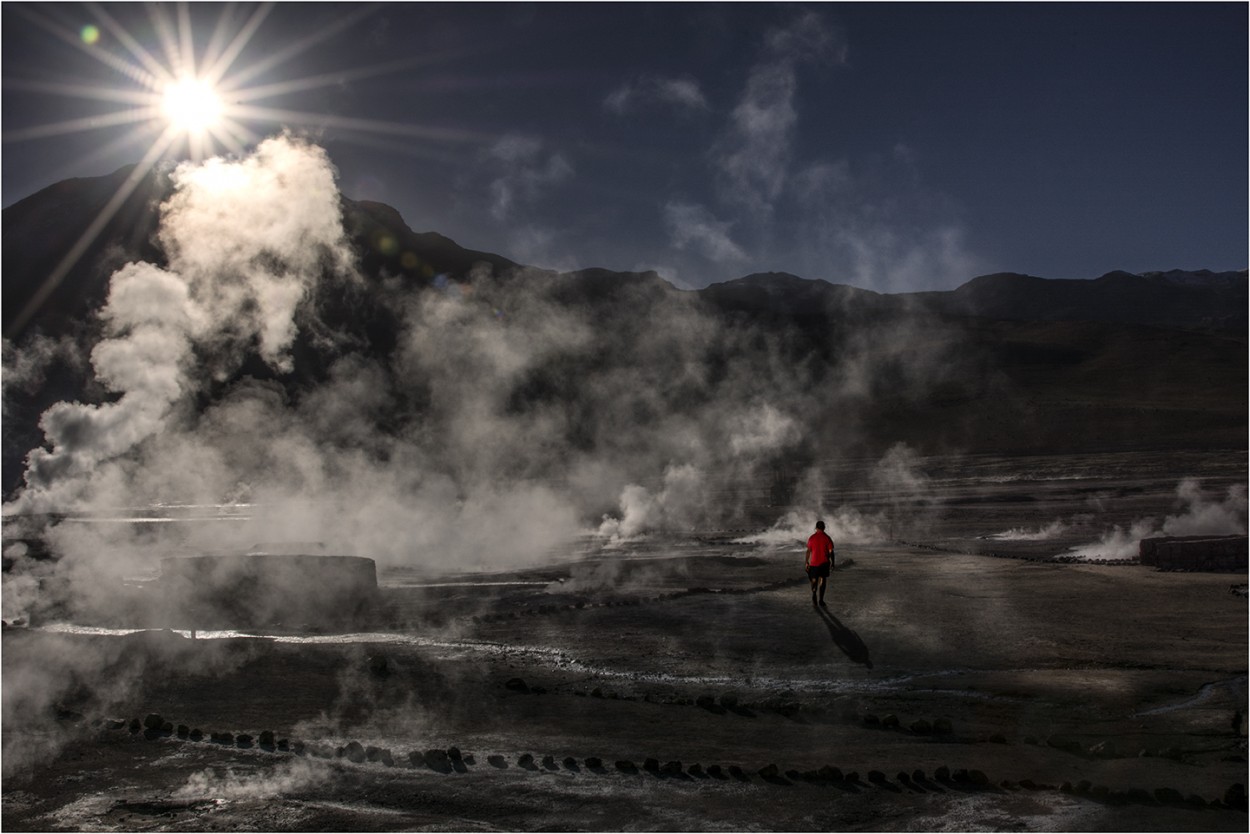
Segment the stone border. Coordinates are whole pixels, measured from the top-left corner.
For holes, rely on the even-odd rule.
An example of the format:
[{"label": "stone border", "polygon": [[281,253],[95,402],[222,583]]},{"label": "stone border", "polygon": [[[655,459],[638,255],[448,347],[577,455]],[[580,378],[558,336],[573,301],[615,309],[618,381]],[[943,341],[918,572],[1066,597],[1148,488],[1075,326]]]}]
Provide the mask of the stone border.
[{"label": "stone border", "polygon": [[[778,786],[808,785],[838,788],[851,794],[872,788],[901,794],[906,790],[916,794],[952,791],[998,793],[1019,791],[1058,792],[1075,795],[1106,804],[1186,807],[1196,809],[1221,809],[1248,810],[1244,783],[1233,783],[1220,798],[1209,800],[1195,794],[1185,795],[1170,787],[1118,790],[1084,780],[1056,785],[1029,780],[994,782],[983,770],[939,766],[931,776],[921,769],[899,770],[892,781],[883,770],[870,770],[863,779],[857,771],[844,772],[831,764],[807,771],[784,770],[774,762],[750,771],[739,765],[707,765],[647,757],[640,766],[627,758],[614,761],[614,770],[625,776],[649,775],[655,778],[679,781],[704,780],[754,782],[752,774],[766,783]],[[345,759],[352,763],[430,770],[441,774],[466,773],[478,764],[475,755],[455,747],[418,750],[399,756],[389,749],[363,745],[353,740],[342,746],[279,738],[269,729],[256,734],[209,731],[206,742],[241,750],[256,749],[267,753],[326,759]],[[566,755],[558,762],[554,753],[538,758],[532,753],[519,754],[512,765],[503,754],[488,754],[485,761],[494,770],[507,770],[513,767],[531,772],[559,772],[576,776],[584,771],[601,777],[610,773],[603,759],[594,755],[581,760]],[[100,719],[92,724],[99,729],[114,732],[126,729],[151,741],[177,736],[178,741],[205,743],[205,732],[184,724],[176,725],[153,712],[141,719]]]}]

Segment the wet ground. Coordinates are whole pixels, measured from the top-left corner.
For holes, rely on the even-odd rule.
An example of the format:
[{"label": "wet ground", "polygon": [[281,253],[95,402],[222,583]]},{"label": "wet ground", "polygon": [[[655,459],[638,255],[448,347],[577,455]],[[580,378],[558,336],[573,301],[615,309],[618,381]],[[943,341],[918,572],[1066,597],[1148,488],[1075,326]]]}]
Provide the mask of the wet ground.
[{"label": "wet ground", "polygon": [[[825,608],[812,606],[795,537],[765,529],[706,530],[602,546],[577,543],[550,565],[490,574],[458,575],[386,569],[376,618],[352,633],[156,633],[70,623],[4,631],[5,773],[2,822],[5,830],[717,830],[1245,830],[1247,818],[1229,787],[1246,782],[1247,618],[1244,574],[1161,573],[1138,565],[1047,561],[1140,518],[1177,513],[1175,490],[1181,476],[1201,477],[1213,495],[1245,479],[1243,456],[1040,460],[1013,469],[990,458],[934,477],[907,507],[866,490],[842,497],[893,530],[893,542],[841,545]],[[64,688],[59,720],[13,727],[15,681],[88,679],[85,669],[109,672],[109,692]],[[1049,527],[1048,538],[1000,538],[1011,530],[1037,533]]]}]

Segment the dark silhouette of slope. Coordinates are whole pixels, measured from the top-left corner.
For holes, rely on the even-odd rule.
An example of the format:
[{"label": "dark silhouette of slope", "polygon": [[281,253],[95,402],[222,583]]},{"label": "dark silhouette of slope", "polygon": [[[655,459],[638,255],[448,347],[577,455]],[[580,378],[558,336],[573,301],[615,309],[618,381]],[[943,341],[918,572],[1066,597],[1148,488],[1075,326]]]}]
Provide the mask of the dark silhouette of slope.
[{"label": "dark silhouette of slope", "polygon": [[[3,332],[11,340],[23,336],[14,327],[40,288],[128,179],[135,166],[125,166],[107,176],[64,180],[3,209]],[[155,170],[146,175],[30,319],[29,325],[55,335],[80,328],[106,296],[110,274],[127,261],[140,259],[162,264],[164,258],[154,238],[158,225],[158,205],[170,192],[167,175]]]},{"label": "dark silhouette of slope", "polygon": [[[415,233],[389,205],[343,199],[344,228],[358,256],[363,282],[319,281],[298,310],[293,372],[280,374],[252,355],[232,377],[218,380],[199,395],[203,407],[245,375],[280,385],[293,401],[322,382],[340,356],[355,352],[390,367],[404,327],[404,299],[413,291],[484,277],[483,286],[518,288],[574,313],[594,335],[578,352],[554,354],[522,375],[506,398],[515,413],[552,407],[567,415],[570,447],[588,450],[611,440],[610,423],[584,383],[630,368],[667,408],[691,411],[707,401],[735,365],[746,365],[758,398],[789,386],[810,391],[814,406],[804,415],[805,455],[832,447],[869,454],[903,440],[923,450],[1037,453],[1110,449],[1245,448],[1247,416],[1246,272],[1112,273],[1091,281],[1059,281],[1012,274],[982,276],[951,292],[890,295],[779,273],[759,273],[692,291],[678,290],[653,272],[626,273],[594,268],[565,273],[527,267],[495,254],[465,248],[435,232]],[[6,338],[23,350],[39,333],[72,338],[85,358],[95,340],[93,313],[104,303],[111,271],[129,259],[166,264],[154,232],[170,181],[158,171],[148,175],[25,327],[12,327],[48,274],[129,174],[124,168],[106,177],[66,180],[3,210],[4,322]],[[5,389],[3,488],[7,495],[20,483],[23,457],[42,440],[37,418],[52,403],[65,398],[101,402],[107,395],[90,381],[87,364],[54,363],[37,389]],[[620,403],[611,419],[660,427],[662,416],[644,398]],[[665,358],[664,341],[679,345],[698,373],[674,377],[650,368]],[[396,415],[425,414],[432,406],[419,381],[405,380]],[[716,324],[693,333],[668,331],[695,320]]]},{"label": "dark silhouette of slope", "polygon": [[1215,273],[1205,270],[1190,272],[1174,270],[1137,275],[1117,270],[1094,280],[1048,279],[1011,273],[980,276],[949,292],[917,293],[917,299],[946,314],[1024,321],[1099,321],[1200,329],[1244,332],[1247,327],[1247,271]]}]

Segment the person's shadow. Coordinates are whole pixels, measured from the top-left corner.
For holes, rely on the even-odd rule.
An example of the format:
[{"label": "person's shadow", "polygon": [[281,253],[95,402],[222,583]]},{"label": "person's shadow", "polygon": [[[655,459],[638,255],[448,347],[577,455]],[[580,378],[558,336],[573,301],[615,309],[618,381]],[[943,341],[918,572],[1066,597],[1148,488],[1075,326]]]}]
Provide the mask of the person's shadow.
[{"label": "person's shadow", "polygon": [[873,666],[870,658],[868,648],[856,633],[842,623],[824,607],[815,608],[827,627],[834,643],[853,662],[862,664],[871,670]]}]

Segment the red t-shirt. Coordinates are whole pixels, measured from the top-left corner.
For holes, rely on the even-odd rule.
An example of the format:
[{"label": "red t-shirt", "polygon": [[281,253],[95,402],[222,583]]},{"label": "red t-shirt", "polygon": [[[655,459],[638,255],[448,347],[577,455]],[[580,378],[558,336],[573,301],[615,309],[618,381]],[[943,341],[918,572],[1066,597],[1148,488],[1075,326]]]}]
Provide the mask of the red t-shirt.
[{"label": "red t-shirt", "polygon": [[816,530],[806,543],[809,556],[809,565],[814,566],[819,566],[830,560],[834,552],[834,544],[831,538],[823,530]]}]

